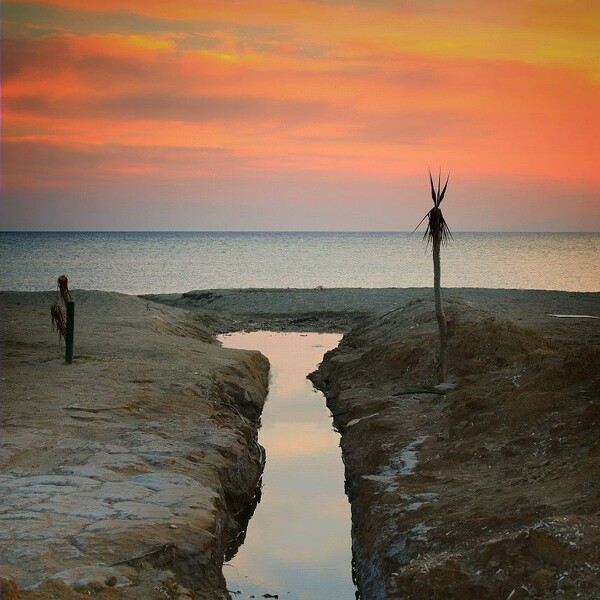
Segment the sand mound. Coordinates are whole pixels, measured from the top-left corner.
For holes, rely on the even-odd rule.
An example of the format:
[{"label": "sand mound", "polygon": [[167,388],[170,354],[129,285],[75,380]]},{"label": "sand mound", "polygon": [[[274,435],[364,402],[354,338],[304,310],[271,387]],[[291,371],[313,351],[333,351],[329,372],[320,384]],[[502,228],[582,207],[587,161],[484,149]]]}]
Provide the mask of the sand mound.
[{"label": "sand mound", "polygon": [[338,349],[329,353],[313,379],[324,389],[340,430],[353,516],[353,537],[357,571],[365,598],[548,598],[563,597],[594,598],[599,596],[598,512],[600,387],[600,350],[592,335],[581,336],[582,328],[569,329],[562,324],[542,329],[520,321],[513,321],[458,298],[449,298],[445,305],[449,324],[448,379],[455,386],[442,396],[435,388],[435,358],[438,342],[433,301],[422,299],[369,321],[346,336]]}]

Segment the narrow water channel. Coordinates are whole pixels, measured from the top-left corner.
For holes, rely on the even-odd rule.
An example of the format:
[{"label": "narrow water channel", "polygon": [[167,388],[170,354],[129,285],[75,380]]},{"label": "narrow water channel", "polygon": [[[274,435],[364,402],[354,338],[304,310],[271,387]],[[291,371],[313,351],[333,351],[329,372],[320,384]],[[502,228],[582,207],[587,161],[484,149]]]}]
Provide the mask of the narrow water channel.
[{"label": "narrow water channel", "polygon": [[260,350],[271,362],[271,380],[258,441],[267,449],[261,500],[249,523],[245,540],[235,556],[223,568],[232,598],[252,598],[275,597],[293,600],[353,600],[357,591],[352,581],[351,556],[351,524],[350,507],[344,492],[344,471],[339,445],[339,436],[332,428],[331,417],[322,394],[314,389],[306,377],[321,361],[325,352],[337,346],[341,336],[336,334],[255,332],[224,335],[219,338],[226,347]]}]

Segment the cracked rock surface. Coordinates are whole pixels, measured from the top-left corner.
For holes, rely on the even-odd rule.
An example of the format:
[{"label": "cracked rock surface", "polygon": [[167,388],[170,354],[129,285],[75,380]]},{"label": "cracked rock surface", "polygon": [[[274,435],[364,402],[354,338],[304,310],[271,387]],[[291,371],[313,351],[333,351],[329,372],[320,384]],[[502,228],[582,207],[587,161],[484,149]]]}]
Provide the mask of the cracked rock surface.
[{"label": "cracked rock surface", "polygon": [[[2,326],[2,420],[0,490],[0,573],[4,578],[3,597],[10,597],[9,585],[18,584],[22,598],[76,597],[79,592],[114,598],[227,597],[221,570],[224,548],[243,525],[234,517],[252,498],[262,469],[260,449],[256,441],[258,420],[267,391],[268,361],[257,352],[223,349],[214,339],[201,317],[134,297],[113,293],[76,291],[75,363],[66,366],[55,334],[50,333],[50,307],[57,297],[54,293],[1,292]],[[36,591],[22,591],[45,581]]]}]

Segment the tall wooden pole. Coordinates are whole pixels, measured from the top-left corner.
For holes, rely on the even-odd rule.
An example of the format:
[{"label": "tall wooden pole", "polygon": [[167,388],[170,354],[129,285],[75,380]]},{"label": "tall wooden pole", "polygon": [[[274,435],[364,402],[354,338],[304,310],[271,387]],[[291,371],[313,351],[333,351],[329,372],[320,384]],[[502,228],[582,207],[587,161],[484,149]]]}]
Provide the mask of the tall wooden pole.
[{"label": "tall wooden pole", "polygon": [[74,316],[75,312],[73,299],[68,288],[68,280],[65,275],[61,275],[57,281],[66,309],[66,321],[65,344],[66,344],[65,359],[66,364],[72,364],[73,360],[74,344]]},{"label": "tall wooden pole", "polygon": [[441,235],[434,235],[433,240],[434,285],[435,310],[439,331],[439,351],[438,378],[441,384],[446,380],[446,357],[447,335],[447,321],[443,310],[441,286],[441,262],[440,258],[441,240]]}]

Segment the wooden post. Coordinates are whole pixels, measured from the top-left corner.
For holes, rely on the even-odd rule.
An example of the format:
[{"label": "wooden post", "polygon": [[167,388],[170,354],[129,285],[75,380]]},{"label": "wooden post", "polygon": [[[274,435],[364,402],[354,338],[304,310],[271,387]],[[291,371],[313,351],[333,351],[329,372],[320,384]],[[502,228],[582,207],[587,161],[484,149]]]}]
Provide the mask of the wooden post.
[{"label": "wooden post", "polygon": [[66,364],[72,364],[73,360],[74,345],[74,303],[72,300],[66,303],[66,332],[65,341],[66,345],[65,360]]}]

